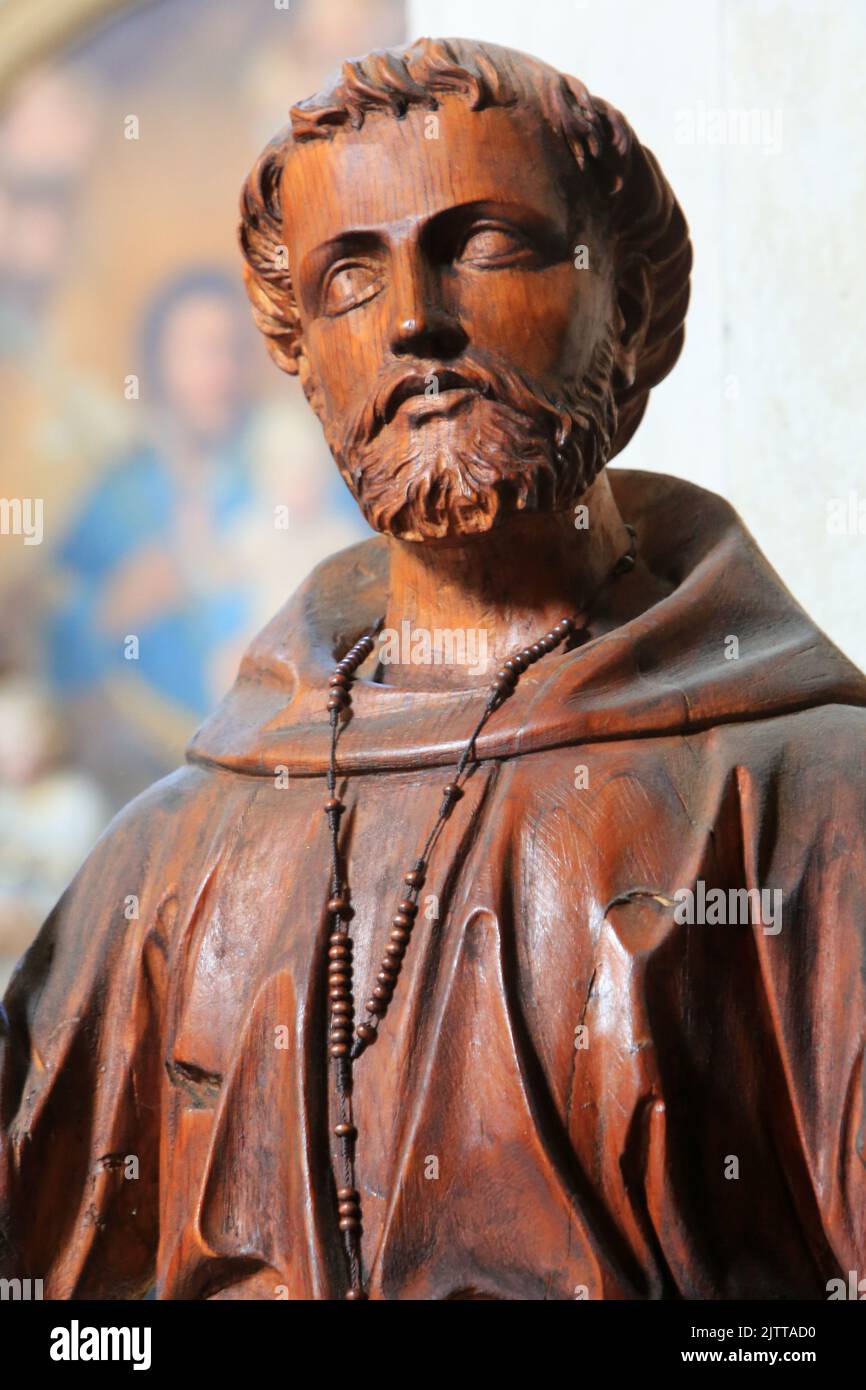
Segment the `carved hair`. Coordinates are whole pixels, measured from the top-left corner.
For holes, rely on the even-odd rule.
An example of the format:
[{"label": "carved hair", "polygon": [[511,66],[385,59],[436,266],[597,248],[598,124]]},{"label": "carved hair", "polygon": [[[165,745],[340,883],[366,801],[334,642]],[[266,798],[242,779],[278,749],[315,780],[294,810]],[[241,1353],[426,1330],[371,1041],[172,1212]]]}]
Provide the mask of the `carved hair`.
[{"label": "carved hair", "polygon": [[616,273],[639,257],[648,268],[651,303],[649,321],[633,382],[616,382],[618,424],[611,457],[626,445],[640,422],[651,390],[674,367],[683,343],[692,256],[687,226],[679,205],[653,154],[641,144],[622,114],[589,92],[578,80],[516,50],[460,39],[422,39],[406,48],[379,51],[346,62],[327,88],[290,109],[290,123],[268,143],[246,180],[241,195],[240,243],[245,260],[244,279],[255,322],[265,336],[269,354],[282,370],[300,375],[306,391],[311,389],[302,348],[301,323],[286,257],[280,195],[282,173],[294,142],[331,137],[345,126],[360,130],[368,113],[386,113],[399,120],[411,106],[435,111],[444,96],[459,95],[476,111],[488,106],[533,107],[566,144],[579,172],[591,174],[608,209],[608,228],[614,240]]}]

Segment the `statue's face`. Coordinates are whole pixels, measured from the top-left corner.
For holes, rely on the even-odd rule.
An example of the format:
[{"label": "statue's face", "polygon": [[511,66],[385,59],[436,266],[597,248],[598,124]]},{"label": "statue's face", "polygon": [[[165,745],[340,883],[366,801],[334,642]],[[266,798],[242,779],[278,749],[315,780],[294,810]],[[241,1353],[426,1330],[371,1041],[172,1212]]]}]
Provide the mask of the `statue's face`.
[{"label": "statue's face", "polygon": [[373,527],[413,541],[486,530],[511,511],[567,508],[607,459],[614,414],[611,385],[613,298],[610,258],[590,195],[574,196],[574,163],[530,114],[497,108],[473,112],[461,98],[448,98],[434,114],[413,108],[404,119],[372,115],[362,129],[298,144],[291,153],[284,175],[285,234],[302,323],[304,381],[343,474]]}]

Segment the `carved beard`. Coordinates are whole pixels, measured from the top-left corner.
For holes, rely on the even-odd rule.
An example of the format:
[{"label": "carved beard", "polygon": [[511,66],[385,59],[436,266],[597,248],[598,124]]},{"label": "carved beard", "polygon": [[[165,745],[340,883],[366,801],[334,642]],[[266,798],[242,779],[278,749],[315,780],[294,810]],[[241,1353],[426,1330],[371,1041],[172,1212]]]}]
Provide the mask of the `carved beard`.
[{"label": "carved beard", "polygon": [[[413,370],[409,362],[384,376],[370,400],[346,430],[327,423],[318,386],[308,375],[303,387],[323,424],[327,441],[342,474],[370,526],[379,532],[415,542],[487,531],[513,512],[550,512],[570,509],[588,488],[609,457],[618,419],[612,386],[613,332],[597,346],[587,372],[576,388],[562,388],[560,401],[554,402],[538,383],[482,351],[469,352],[454,363],[454,371],[480,391],[449,418],[435,417],[413,425],[404,410],[386,421],[386,405],[396,382]],[[414,368],[421,377],[431,368]]]}]

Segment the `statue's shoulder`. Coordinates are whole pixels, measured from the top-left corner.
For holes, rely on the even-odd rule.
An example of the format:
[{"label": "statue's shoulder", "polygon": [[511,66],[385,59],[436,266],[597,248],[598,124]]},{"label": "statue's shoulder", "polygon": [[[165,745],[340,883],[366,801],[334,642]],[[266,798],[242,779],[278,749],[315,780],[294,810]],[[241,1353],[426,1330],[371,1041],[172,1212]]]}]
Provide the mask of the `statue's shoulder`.
[{"label": "statue's shoulder", "polygon": [[860,780],[866,783],[866,706],[829,702],[787,712],[760,722],[755,731],[757,735],[793,763],[814,763],[823,768],[844,768],[854,773],[859,771]]},{"label": "statue's shoulder", "polygon": [[156,831],[184,818],[213,793],[215,771],[186,763],[148,787],[124,806],[110,822],[97,843],[97,847],[130,836],[140,836],[151,831]]},{"label": "statue's shoulder", "polygon": [[123,902],[129,897],[151,896],[158,884],[169,885],[194,872],[204,844],[210,839],[210,828],[224,800],[220,783],[239,780],[218,770],[185,765],[146,789],[118,812],[100,835],[63,899]]}]

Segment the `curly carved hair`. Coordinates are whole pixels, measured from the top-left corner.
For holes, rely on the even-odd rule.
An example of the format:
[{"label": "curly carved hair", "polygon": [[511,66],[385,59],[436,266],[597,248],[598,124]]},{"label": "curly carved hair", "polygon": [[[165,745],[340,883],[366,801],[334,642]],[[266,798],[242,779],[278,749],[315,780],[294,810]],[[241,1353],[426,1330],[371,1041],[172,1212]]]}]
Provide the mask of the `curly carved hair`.
[{"label": "curly carved hair", "polygon": [[618,382],[615,393],[618,421],[611,457],[625,447],[642,419],[650,391],[673,367],[682,349],[692,255],[687,225],[678,203],[653,154],[642,145],[621,113],[589,92],[578,80],[516,50],[467,39],[422,39],[409,46],[378,51],[346,62],[324,90],[291,108],[289,124],[268,143],[245,181],[241,194],[239,238],[244,260],[244,279],[256,325],[264,335],[270,356],[283,371],[299,375],[308,390],[300,321],[284,240],[280,193],[282,173],[294,142],[332,137],[344,127],[361,128],[368,114],[385,113],[399,120],[411,106],[435,111],[444,96],[459,95],[474,111],[489,106],[534,108],[568,148],[578,172],[591,174],[606,204],[618,267],[639,257],[648,268],[651,299],[649,321],[633,382]]}]

